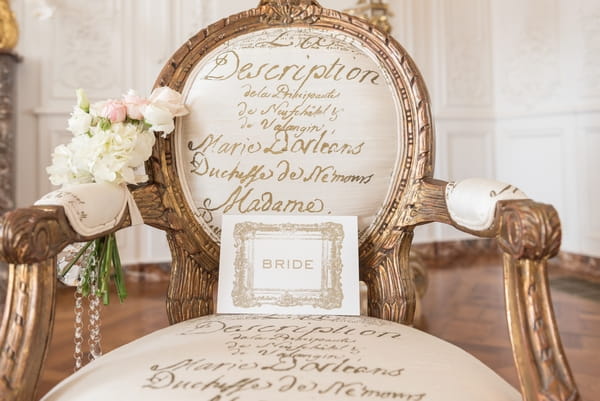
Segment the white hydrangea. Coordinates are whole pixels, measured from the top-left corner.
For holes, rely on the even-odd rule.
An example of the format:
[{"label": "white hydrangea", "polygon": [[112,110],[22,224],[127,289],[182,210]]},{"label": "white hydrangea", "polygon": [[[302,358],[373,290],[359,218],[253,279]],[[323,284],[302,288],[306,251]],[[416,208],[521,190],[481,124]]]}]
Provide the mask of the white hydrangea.
[{"label": "white hydrangea", "polygon": [[155,140],[154,135],[139,124],[127,123],[118,123],[113,125],[105,131],[98,126],[91,127],[88,135],[75,136],[70,144],[57,146],[53,155],[53,164],[47,169],[51,182],[56,185],[92,182],[103,182],[135,184],[144,181],[146,177],[135,173],[135,169],[150,157]]},{"label": "white hydrangea", "polygon": [[142,98],[133,92],[128,93],[122,100],[111,99],[90,105],[85,92],[81,89],[77,91],[78,103],[68,121],[68,129],[73,135],[71,142],[57,147],[52,156],[53,164],[46,169],[54,185],[68,185],[81,183],[104,182],[119,184],[136,184],[147,180],[147,176],[138,174],[137,171],[150,156],[156,139],[154,133],[162,132],[164,138],[174,131],[174,118],[185,115],[188,111],[183,102],[182,95],[166,86],[154,90],[149,99]]}]

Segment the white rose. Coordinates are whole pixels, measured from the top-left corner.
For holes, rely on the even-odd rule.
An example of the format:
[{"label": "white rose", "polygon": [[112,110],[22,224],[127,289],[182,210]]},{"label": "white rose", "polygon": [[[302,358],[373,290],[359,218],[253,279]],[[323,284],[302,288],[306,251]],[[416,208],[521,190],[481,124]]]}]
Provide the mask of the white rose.
[{"label": "white rose", "polygon": [[163,132],[163,137],[165,137],[172,132],[173,132],[174,128],[173,114],[170,111],[158,106],[155,104],[151,104],[146,106],[144,110],[144,117],[146,122],[151,125],[150,131],[157,132]]},{"label": "white rose", "polygon": [[129,161],[129,166],[135,168],[143,164],[147,160],[148,160],[152,153],[152,149],[155,142],[155,137],[152,133],[148,132],[143,132],[138,134],[135,146],[132,150]]},{"label": "white rose", "polygon": [[82,135],[88,132],[90,128],[92,121],[92,116],[81,109],[80,107],[76,106],[73,110],[71,116],[68,121],[68,130],[75,135]]},{"label": "white rose", "polygon": [[164,87],[155,88],[148,99],[150,103],[167,110],[171,113],[174,118],[188,114],[189,112],[184,104],[183,97],[180,93],[166,86]]}]

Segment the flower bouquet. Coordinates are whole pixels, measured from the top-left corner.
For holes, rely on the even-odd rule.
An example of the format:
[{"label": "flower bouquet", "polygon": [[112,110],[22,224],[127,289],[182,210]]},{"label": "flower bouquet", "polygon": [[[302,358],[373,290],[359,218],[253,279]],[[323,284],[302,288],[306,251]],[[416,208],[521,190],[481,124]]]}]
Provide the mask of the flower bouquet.
[{"label": "flower bouquet", "polygon": [[[82,89],[77,90],[77,103],[68,121],[68,130],[74,135],[70,143],[56,147],[52,156],[52,165],[47,168],[50,180],[55,185],[69,186],[76,184],[104,182],[120,185],[137,184],[147,180],[147,175],[139,173],[140,168],[151,155],[156,133],[161,132],[164,138],[174,130],[174,118],[188,113],[183,101],[181,94],[167,87],[161,87],[155,89],[147,99],[139,96],[131,90],[120,99],[113,99],[90,104],[85,93]],[[113,275],[120,302],[127,296],[117,243],[114,233],[104,237],[88,242],[75,253],[73,258],[59,273],[59,277],[64,277],[78,262],[82,269],[78,275],[79,285],[84,296],[94,291],[106,305],[109,301],[109,279]]]}]

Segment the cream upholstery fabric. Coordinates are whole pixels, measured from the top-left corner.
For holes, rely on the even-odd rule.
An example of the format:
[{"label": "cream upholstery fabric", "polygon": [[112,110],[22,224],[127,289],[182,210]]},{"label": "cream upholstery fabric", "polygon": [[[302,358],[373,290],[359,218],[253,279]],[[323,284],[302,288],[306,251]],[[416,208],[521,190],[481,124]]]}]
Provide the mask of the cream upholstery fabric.
[{"label": "cream upholstery fabric", "polygon": [[476,178],[447,184],[446,197],[447,207],[452,220],[461,226],[476,231],[484,230],[490,228],[493,222],[496,205],[498,201],[512,199],[527,199],[526,195],[516,187],[496,181]]},{"label": "cream upholstery fabric", "polygon": [[52,205],[63,206],[67,217],[74,230],[82,236],[93,236],[104,232],[116,226],[121,220],[124,213],[128,208],[133,225],[142,224],[143,222],[140,212],[131,194],[126,186],[103,183],[90,183],[70,186],[51,192],[40,199],[34,205]]},{"label": "cream upholstery fabric", "polygon": [[140,400],[148,401],[207,400],[286,400],[373,400],[388,399],[418,401],[516,401],[521,399],[517,391],[480,362],[458,348],[413,328],[373,318],[324,316],[300,317],[237,315],[214,315],[184,322],[156,332],[111,352],[82,369],[59,385],[45,397],[43,401]]}]

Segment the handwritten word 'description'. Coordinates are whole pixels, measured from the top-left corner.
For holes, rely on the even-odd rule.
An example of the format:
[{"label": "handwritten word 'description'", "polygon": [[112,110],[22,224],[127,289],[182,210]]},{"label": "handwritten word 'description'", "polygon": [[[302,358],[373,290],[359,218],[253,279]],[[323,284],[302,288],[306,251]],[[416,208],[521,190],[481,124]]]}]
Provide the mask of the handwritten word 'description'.
[{"label": "handwritten word 'description'", "polygon": [[267,81],[282,81],[288,79],[300,83],[297,90],[301,90],[306,84],[312,80],[340,81],[344,80],[379,85],[380,74],[378,71],[346,66],[339,58],[328,64],[316,64],[312,65],[298,64],[285,65],[265,63],[258,65],[251,63],[244,63],[237,52],[233,50],[228,50],[218,55],[215,59],[215,65],[202,79],[209,80],[226,80],[233,77],[240,81],[257,79]]},{"label": "handwritten word 'description'", "polygon": [[180,335],[199,335],[215,333],[244,333],[248,334],[253,333],[284,333],[291,334],[296,339],[304,339],[316,334],[321,335],[371,337],[397,339],[401,338],[401,333],[390,331],[382,331],[373,329],[353,328],[345,324],[328,326],[324,325],[298,324],[283,325],[269,324],[244,325],[240,324],[230,324],[224,321],[216,320],[199,323],[185,329]]}]

